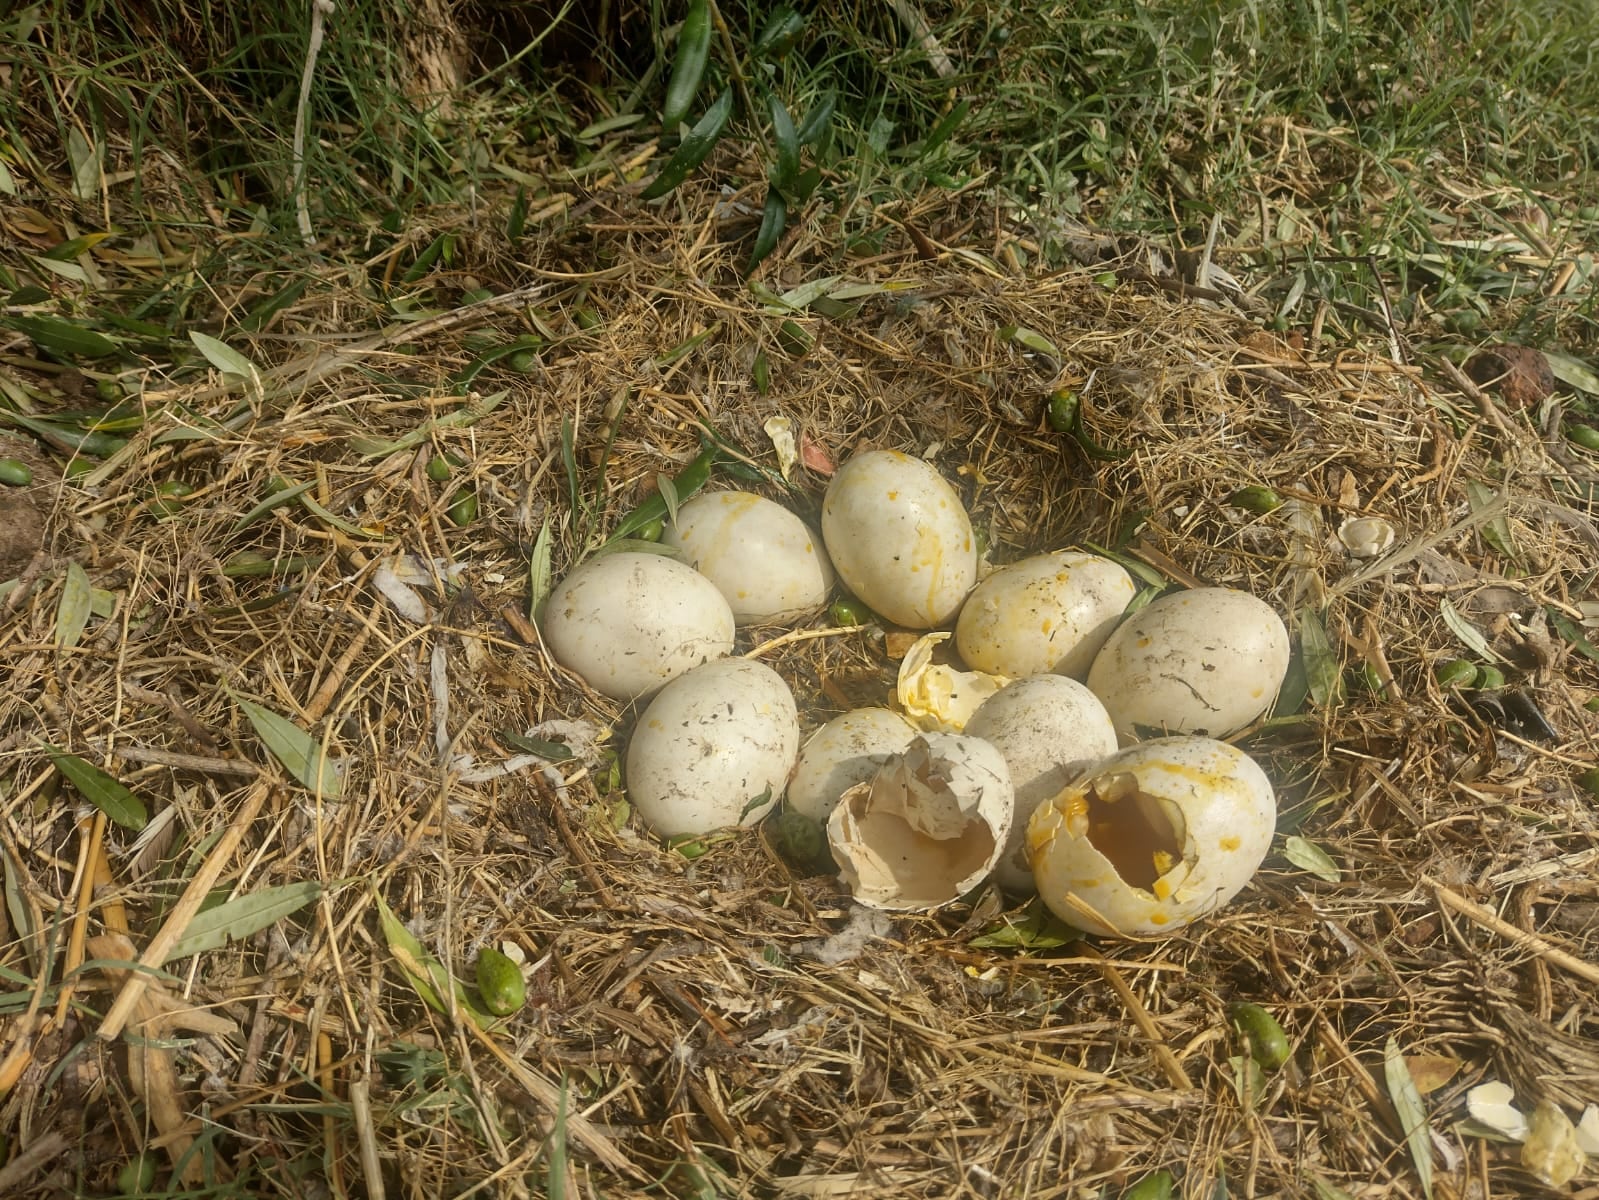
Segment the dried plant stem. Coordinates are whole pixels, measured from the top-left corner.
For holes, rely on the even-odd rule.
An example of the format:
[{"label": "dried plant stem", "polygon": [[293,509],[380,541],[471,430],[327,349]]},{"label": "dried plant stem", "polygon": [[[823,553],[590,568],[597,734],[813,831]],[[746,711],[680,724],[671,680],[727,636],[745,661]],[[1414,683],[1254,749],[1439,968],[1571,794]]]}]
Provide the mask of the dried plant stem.
[{"label": "dried plant stem", "polygon": [[1540,935],[1525,931],[1498,916],[1489,909],[1462,896],[1436,881],[1426,880],[1440,904],[1532,952],[1548,962],[1595,985],[1599,985],[1599,967],[1584,960],[1558,947]]},{"label": "dried plant stem", "polygon": [[168,917],[139,960],[146,971],[130,972],[113,1005],[97,1030],[97,1037],[107,1041],[117,1038],[134,1012],[149,982],[149,972],[160,969],[171,951],[199,910],[210,890],[231,861],[233,855],[273,789],[264,781],[254,785],[238,812],[191,881]]},{"label": "dried plant stem", "polygon": [[1081,942],[1077,948],[1084,957],[1090,959],[1115,992],[1141,1031],[1150,1042],[1163,1071],[1172,1087],[1180,1091],[1192,1091],[1194,1084],[1161,1033],[1158,1025],[1117,968],[1092,947]]}]

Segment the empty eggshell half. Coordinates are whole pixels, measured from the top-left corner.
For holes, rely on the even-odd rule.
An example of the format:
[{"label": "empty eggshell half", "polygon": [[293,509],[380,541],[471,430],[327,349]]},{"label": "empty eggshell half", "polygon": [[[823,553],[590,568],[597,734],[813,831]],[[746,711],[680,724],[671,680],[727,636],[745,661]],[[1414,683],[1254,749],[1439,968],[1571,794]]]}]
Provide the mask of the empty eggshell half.
[{"label": "empty eggshell half", "polygon": [[692,669],[663,687],[640,717],[627,750],[627,797],[644,822],[660,836],[697,835],[730,826],[756,824],[781,797],[798,751],[799,731],[796,707],[787,683],[765,664],[730,657]]},{"label": "empty eggshell half", "polygon": [[706,576],[723,593],[739,626],[790,620],[822,607],[833,584],[833,571],[819,540],[795,514],[770,499],[743,491],[723,491],[698,495],[679,506],[675,520],[665,528],[661,541],[681,551],[683,560]]},{"label": "empty eggshell half", "polygon": [[946,632],[926,634],[911,645],[902,660],[897,676],[896,693],[901,709],[920,730],[959,733],[976,710],[1010,681],[1005,678],[974,671],[964,671],[933,661],[935,650],[952,636]]},{"label": "empty eggshell half", "polygon": [[910,629],[932,629],[953,617],[976,581],[977,557],[972,526],[956,491],[934,467],[922,460],[894,451],[873,451],[856,455],[841,466],[830,481],[823,502],[822,533],[834,566],[847,587],[873,610],[890,621]]},{"label": "empty eggshell half", "polygon": [[898,713],[882,707],[853,710],[834,718],[817,730],[803,745],[787,789],[787,807],[817,821],[826,822],[841,796],[851,787],[870,780],[891,757],[904,751],[917,734],[917,728]]},{"label": "empty eggshell half", "polygon": [[1042,674],[1011,683],[984,702],[966,724],[965,733],[993,744],[1005,758],[1016,796],[1012,829],[994,873],[995,882],[1014,895],[1029,895],[1036,888],[1025,850],[1026,824],[1033,811],[1088,767],[1118,750],[1114,725],[1102,704],[1085,685],[1062,675]]},{"label": "empty eggshell half", "polygon": [[1117,563],[1096,555],[1074,551],[1061,551],[1030,557],[1001,568],[986,577],[973,590],[961,609],[955,632],[957,646],[963,659],[973,669],[1016,678],[1052,672],[1082,679],[1137,590],[1129,573]]},{"label": "empty eggshell half", "polygon": [[630,700],[647,694],[694,666],[729,654],[734,641],[734,618],[726,600],[711,581],[685,564],[660,554],[620,552],[593,557],[576,568],[552,590],[544,608],[540,634],[555,661],[582,677],[595,690],[615,699]]},{"label": "empty eggshell half", "polygon": [[1275,827],[1276,807],[1271,784],[1259,765],[1236,747],[1207,737],[1185,736],[1146,741],[1102,761],[1035,810],[1026,828],[1025,845],[1040,897],[1064,921],[1086,931],[1108,935],[1155,935],[1169,933],[1226,904],[1247,884],[1265,857]]},{"label": "empty eggshell half", "polygon": [[953,901],[979,884],[995,866],[1005,843],[1012,820],[1013,793],[1004,759],[995,747],[978,739],[956,734],[928,733],[919,735],[902,754],[888,761],[871,780],[848,790],[828,818],[828,840],[841,874],[856,899],[869,907],[897,910],[930,910]]},{"label": "empty eggshell half", "polygon": [[1156,734],[1190,733],[1226,738],[1264,714],[1275,699],[1288,667],[1290,650],[1285,624],[1269,604],[1245,592],[1227,588],[1201,588],[1172,593],[1155,600],[1120,624],[1094,659],[1086,683],[1105,705],[1123,742],[1133,741],[1142,732]]}]

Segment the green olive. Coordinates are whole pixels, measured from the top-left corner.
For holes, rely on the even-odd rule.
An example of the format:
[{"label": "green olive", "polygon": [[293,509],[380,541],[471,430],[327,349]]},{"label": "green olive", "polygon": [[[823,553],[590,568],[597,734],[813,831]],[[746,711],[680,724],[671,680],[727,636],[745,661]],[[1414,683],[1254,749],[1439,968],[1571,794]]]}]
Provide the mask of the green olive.
[{"label": "green olive", "polygon": [[537,351],[530,349],[522,349],[510,354],[505,360],[506,364],[510,369],[523,374],[530,374],[536,371],[539,365],[539,357]]},{"label": "green olive", "polygon": [[664,522],[662,518],[656,517],[634,532],[632,536],[639,540],[650,542],[659,542],[664,532]]},{"label": "green olive", "polygon": [[1252,1003],[1240,1002],[1229,1005],[1228,1016],[1237,1031],[1248,1040],[1252,1056],[1264,1071],[1275,1071],[1286,1063],[1290,1055],[1290,1045],[1286,1034],[1273,1016],[1263,1008]]},{"label": "green olive", "polygon": [[1434,677],[1440,686],[1446,688],[1470,688],[1478,678],[1478,669],[1475,664],[1463,659],[1451,659],[1434,666]]},{"label": "green olive", "polygon": [[476,492],[468,488],[462,488],[453,496],[447,512],[449,518],[457,527],[465,527],[477,518],[479,510],[479,502]]},{"label": "green olive", "polygon": [[1599,428],[1583,424],[1570,424],[1565,427],[1566,436],[1572,443],[1586,450],[1599,451]]},{"label": "green olive", "polygon": [[526,1001],[526,985],[520,967],[509,957],[495,948],[485,947],[478,955],[475,971],[476,983],[486,1009],[495,1016],[507,1016],[521,1009]]},{"label": "green olive", "polygon": [[1264,515],[1272,512],[1281,506],[1283,502],[1282,497],[1272,488],[1259,485],[1252,485],[1237,489],[1226,502],[1229,506],[1241,508],[1256,515]]},{"label": "green olive", "polygon": [[1581,774],[1577,780],[1578,785],[1592,797],[1599,799],[1599,767],[1593,767]]},{"label": "green olive", "polygon": [[1080,411],[1080,399],[1078,393],[1069,389],[1061,388],[1052,393],[1049,399],[1046,417],[1049,428],[1055,432],[1068,434],[1072,432],[1078,420]]},{"label": "green olive", "polygon": [[71,480],[89,473],[95,469],[97,465],[93,460],[79,456],[69,460],[64,470],[64,478]]},{"label": "green olive", "polygon": [[835,626],[844,627],[861,626],[873,622],[876,618],[869,608],[857,599],[841,598],[833,602],[829,609],[829,616]]},{"label": "green olive", "polygon": [[427,477],[434,482],[444,482],[451,476],[451,464],[443,454],[436,454],[428,462],[425,469]]},{"label": "green olive", "polygon": [[99,401],[109,404],[116,403],[124,398],[124,393],[122,387],[116,380],[108,378],[97,379],[94,386],[96,397]]},{"label": "green olive", "polygon": [[194,492],[194,486],[182,480],[164,480],[154,489],[154,497],[147,502],[148,511],[159,518],[163,519],[176,515],[182,508],[182,500]]},{"label": "green olive", "polygon": [[157,1171],[157,1161],[154,1152],[141,1151],[138,1155],[131,1159],[119,1170],[116,1180],[117,1189],[120,1194],[130,1196],[143,1194],[153,1190]]},{"label": "green olive", "polygon": [[1498,667],[1491,665],[1482,665],[1478,670],[1474,686],[1479,690],[1496,690],[1504,687],[1506,682],[1504,674]]},{"label": "green olive", "polygon": [[0,484],[15,486],[25,486],[33,482],[33,470],[26,464],[17,458],[0,458]]},{"label": "green olive", "polygon": [[798,870],[811,874],[829,873],[836,869],[829,850],[826,832],[821,822],[793,810],[784,810],[773,815],[768,821],[768,831],[773,846],[787,863]]},{"label": "green olive", "polygon": [[1145,1176],[1122,1194],[1121,1200],[1172,1200],[1175,1179],[1171,1171],[1162,1169]]}]

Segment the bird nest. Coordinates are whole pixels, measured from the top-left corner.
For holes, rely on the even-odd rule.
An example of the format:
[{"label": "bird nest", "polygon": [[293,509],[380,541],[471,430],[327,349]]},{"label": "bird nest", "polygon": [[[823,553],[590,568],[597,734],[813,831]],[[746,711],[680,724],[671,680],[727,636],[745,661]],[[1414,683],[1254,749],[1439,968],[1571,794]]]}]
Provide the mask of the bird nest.
[{"label": "bird nest", "polygon": [[[126,446],[81,474],[15,437],[36,472],[10,527],[4,618],[4,1066],[7,1196],[102,1190],[140,1149],[153,1148],[168,1186],[262,1195],[875,1196],[1096,1196],[1168,1168],[1190,1195],[1415,1195],[1419,1169],[1455,1196],[1526,1190],[1540,1164],[1468,1122],[1467,1091],[1495,1080],[1576,1120],[1599,1096],[1599,800],[1577,782],[1595,763],[1599,664],[1583,633],[1599,550],[1592,475],[1561,446],[1550,406],[1514,412],[1438,359],[1266,333],[1218,293],[1151,276],[1147,257],[1035,275],[1005,268],[1006,225],[986,244],[959,206],[921,214],[915,244],[854,260],[797,244],[749,285],[716,227],[616,195],[523,252],[451,215],[452,273],[404,271],[420,244],[397,243],[359,273],[331,269],[255,333],[219,333],[245,363],[145,361],[117,376],[135,420]],[[631,820],[618,764],[634,712],[588,690],[542,650],[529,602],[709,443],[726,451],[711,484],[762,491],[813,520],[829,467],[866,448],[899,448],[932,462],[961,493],[995,564],[1070,545],[1112,548],[1150,580],[1244,588],[1285,615],[1298,662],[1274,717],[1238,738],[1277,786],[1280,834],[1254,882],[1224,911],[1159,941],[1086,940],[989,890],[920,916],[861,910],[833,876],[801,876],[755,828],[665,846]],[[792,685],[807,730],[848,708],[886,702],[906,637],[874,625],[834,627],[825,614],[796,628],[743,631],[734,653],[757,653]],[[485,1019],[469,981],[484,946],[521,957],[528,1003],[505,1019]],[[1263,1074],[1227,1014],[1241,1000],[1268,1009],[1289,1038],[1288,1062]],[[1499,666],[1503,689],[1444,689],[1433,668],[1456,657]],[[1380,518],[1397,536],[1378,557],[1354,558],[1337,534],[1349,518]],[[1047,398],[1064,388],[1079,397],[1077,437],[1049,427]],[[241,279],[214,284],[225,317],[248,305]],[[799,454],[783,462],[768,433],[786,417]],[[387,304],[410,289],[427,308],[398,322]],[[44,394],[84,382],[19,368]],[[1282,507],[1240,502],[1241,488],[1272,489]]]}]

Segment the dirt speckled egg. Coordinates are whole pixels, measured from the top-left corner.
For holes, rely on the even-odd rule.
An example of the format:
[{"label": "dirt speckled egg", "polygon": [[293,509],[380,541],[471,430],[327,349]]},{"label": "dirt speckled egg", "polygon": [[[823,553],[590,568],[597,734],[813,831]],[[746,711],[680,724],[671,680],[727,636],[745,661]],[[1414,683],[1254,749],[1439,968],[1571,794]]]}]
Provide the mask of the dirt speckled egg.
[{"label": "dirt speckled egg", "polygon": [[1061,675],[1041,674],[1011,683],[983,703],[966,724],[965,733],[993,744],[1006,760],[1015,794],[1015,810],[1011,833],[994,873],[995,880],[1009,893],[1026,896],[1035,890],[1033,874],[1026,858],[1024,839],[1027,821],[1039,804],[1059,793],[1081,771],[1118,750],[1114,727],[1102,704],[1083,684]]},{"label": "dirt speckled egg", "polygon": [[659,554],[619,552],[590,558],[554,587],[544,608],[540,634],[556,662],[580,675],[596,691],[616,699],[630,700],[649,693],[694,666],[728,655],[734,642],[734,618],[727,602],[711,581],[684,563]]},{"label": "dirt speckled egg", "polygon": [[825,822],[841,796],[851,787],[870,779],[888,759],[903,752],[917,734],[917,728],[896,711],[879,707],[854,710],[835,717],[816,731],[803,745],[787,790],[788,807],[817,821]]},{"label": "dirt speckled egg", "polygon": [[820,542],[800,518],[776,502],[741,490],[697,495],[679,506],[676,522],[667,525],[661,541],[679,550],[683,560],[706,576],[723,593],[739,626],[790,620],[822,607],[833,584],[833,571]]},{"label": "dirt speckled egg", "polygon": [[955,630],[957,647],[968,666],[985,672],[1018,678],[1050,672],[1081,679],[1137,591],[1129,573],[1112,560],[1083,552],[1061,551],[1030,557],[999,569],[977,584],[962,607]]},{"label": "dirt speckled egg", "polygon": [[644,822],[660,836],[695,835],[730,826],[756,824],[781,797],[798,752],[799,730],[795,701],[784,679],[762,663],[730,657],[694,668],[667,684],[646,707],[631,737],[626,762],[627,797]]},{"label": "dirt speckled egg", "polygon": [[958,734],[923,733],[902,754],[891,759],[869,781],[848,790],[828,818],[828,844],[853,897],[868,907],[898,910],[929,910],[954,901],[978,884],[992,871],[1008,835],[1013,813],[1013,793],[1004,759],[996,748],[976,738]]},{"label": "dirt speckled egg", "polygon": [[1276,808],[1272,786],[1260,766],[1236,747],[1210,738],[1185,736],[1148,741],[1103,760],[1035,810],[1026,827],[1025,846],[1040,897],[1061,919],[1078,928],[1107,935],[1157,935],[1173,931],[1227,904],[1249,881],[1267,854],[1275,826]]},{"label": "dirt speckled egg", "polygon": [[872,451],[852,457],[834,474],[824,498],[822,524],[823,539],[838,575],[854,594],[885,619],[912,630],[939,626],[954,616],[976,580],[977,556],[971,523],[955,490],[934,467],[919,459],[894,451]]},{"label": "dirt speckled egg", "polygon": [[1088,687],[1103,701],[1124,744],[1144,733],[1194,733],[1225,738],[1263,715],[1274,701],[1289,663],[1289,640],[1283,621],[1267,603],[1245,592],[1226,588],[1202,588],[1174,593],[1158,598],[1120,624],[1095,657],[1087,678]]}]

